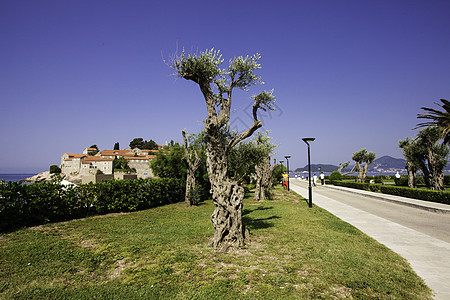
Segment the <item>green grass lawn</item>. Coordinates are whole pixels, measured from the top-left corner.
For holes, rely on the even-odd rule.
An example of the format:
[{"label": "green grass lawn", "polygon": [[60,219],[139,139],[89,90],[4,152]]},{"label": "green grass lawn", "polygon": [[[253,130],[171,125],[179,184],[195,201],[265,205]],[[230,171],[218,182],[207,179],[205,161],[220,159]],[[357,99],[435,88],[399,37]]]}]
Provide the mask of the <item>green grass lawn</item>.
[{"label": "green grass lawn", "polygon": [[184,202],[133,213],[114,214],[40,226],[0,235],[0,299],[145,299],[331,299],[349,298],[382,299],[430,299],[431,291],[415,273],[404,259],[351,226],[316,206],[309,210],[305,201],[297,195],[276,188],[274,200],[257,203],[251,200],[251,195],[245,200],[244,209],[245,222],[251,233],[251,241],[247,248],[229,253],[215,252],[207,245],[214,232],[210,219],[214,206],[210,200],[197,207],[186,208]]}]

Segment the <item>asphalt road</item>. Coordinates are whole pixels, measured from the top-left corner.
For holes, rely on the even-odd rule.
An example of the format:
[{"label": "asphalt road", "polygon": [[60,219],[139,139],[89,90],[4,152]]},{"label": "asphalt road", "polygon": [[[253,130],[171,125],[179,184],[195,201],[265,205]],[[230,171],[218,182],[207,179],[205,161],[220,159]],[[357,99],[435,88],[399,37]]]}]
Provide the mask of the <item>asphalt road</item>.
[{"label": "asphalt road", "polygon": [[322,195],[364,211],[428,235],[446,242],[450,243],[450,214],[442,214],[402,205],[365,196],[325,187],[319,185],[314,188],[314,194]]}]

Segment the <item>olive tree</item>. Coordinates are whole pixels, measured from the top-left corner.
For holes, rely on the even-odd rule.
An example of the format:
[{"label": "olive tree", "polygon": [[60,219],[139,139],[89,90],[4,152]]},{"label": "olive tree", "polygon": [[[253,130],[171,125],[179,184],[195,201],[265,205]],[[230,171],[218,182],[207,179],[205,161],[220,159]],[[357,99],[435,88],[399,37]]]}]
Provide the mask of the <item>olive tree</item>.
[{"label": "olive tree", "polygon": [[246,90],[250,87],[261,83],[261,78],[254,73],[261,68],[259,62],[260,58],[259,54],[244,57],[240,56],[230,60],[228,65],[225,69],[221,68],[223,61],[220,51],[212,49],[196,54],[186,54],[183,49],[182,54],[175,54],[168,64],[175,72],[176,76],[192,81],[198,85],[206,103],[207,113],[204,130],[207,160],[207,169],[211,186],[212,198],[215,205],[215,209],[211,217],[215,230],[211,243],[213,248],[226,250],[230,247],[244,247],[249,232],[245,229],[242,217],[244,190],[228,173],[228,152],[236,145],[243,140],[251,136],[258,128],[262,127],[262,122],[258,118],[258,110],[273,109],[274,97],[271,92],[264,91],[252,97],[253,103],[252,115],[254,123],[245,131],[232,137],[225,136],[222,129],[228,124],[230,117],[233,91],[237,89]]},{"label": "olive tree", "polygon": [[184,154],[183,159],[186,164],[187,169],[186,184],[185,201],[188,206],[197,205],[197,200],[195,196],[196,184],[196,172],[200,165],[202,161],[198,153],[198,149],[192,149],[192,143],[190,148],[186,136],[185,130],[182,130],[182,135],[184,142]]},{"label": "olive tree", "polygon": [[265,136],[264,134],[259,134],[255,137],[255,141],[257,148],[261,154],[262,158],[256,165],[255,169],[256,173],[256,184],[254,196],[254,201],[264,201],[269,194],[271,188],[273,184],[273,172],[277,166],[274,162],[273,166],[270,165],[270,155],[273,154],[273,150],[278,147],[270,142],[271,139],[266,132]]},{"label": "olive tree", "polygon": [[402,150],[404,156],[406,160],[406,165],[405,167],[408,173],[408,187],[412,188],[416,187],[416,174],[418,170],[422,170],[424,175],[424,179],[428,188],[430,186],[429,179],[429,175],[428,168],[425,167],[426,148],[419,145],[417,139],[406,138],[405,140],[400,140],[398,145]]},{"label": "olive tree", "polygon": [[[353,154],[352,159],[356,162],[356,166],[358,170],[358,182],[364,182],[366,177],[369,165],[374,161],[376,156],[374,152],[367,152],[366,148],[359,151],[354,153]],[[365,163],[364,167],[362,164]]]},{"label": "olive tree", "polygon": [[448,146],[444,143],[439,142],[442,137],[442,132],[440,128],[436,126],[430,126],[419,131],[417,136],[419,147],[424,148],[425,149],[426,165],[427,168],[424,166],[422,170],[428,169],[427,172],[429,175],[430,188],[434,190],[444,190],[444,168],[448,162],[447,158],[449,154],[449,150]]},{"label": "olive tree", "polygon": [[342,170],[349,166],[350,162],[351,161],[346,161],[348,162],[340,163],[339,164],[337,172],[341,174],[342,174]]}]

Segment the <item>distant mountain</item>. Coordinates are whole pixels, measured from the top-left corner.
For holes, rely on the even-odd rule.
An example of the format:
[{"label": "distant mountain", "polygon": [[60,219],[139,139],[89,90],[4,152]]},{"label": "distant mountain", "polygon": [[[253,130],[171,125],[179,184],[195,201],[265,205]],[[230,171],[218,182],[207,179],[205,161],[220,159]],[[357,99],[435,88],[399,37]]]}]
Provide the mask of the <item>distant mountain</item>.
[{"label": "distant mountain", "polygon": [[[373,163],[369,165],[369,172],[391,172],[402,171],[405,169],[406,161],[403,159],[399,159],[388,156],[382,156],[374,161]],[[318,172],[322,171],[327,173],[339,170],[338,169],[338,166],[329,164],[311,164],[311,172]],[[308,171],[308,165],[304,166],[306,167],[296,169],[295,172],[301,172]],[[344,169],[343,172],[349,172],[355,164],[352,165]]]},{"label": "distant mountain", "polygon": [[[337,171],[338,167],[338,166],[333,165],[329,164],[311,164],[311,172],[318,172],[322,171],[323,172],[330,173],[334,171]],[[308,165],[307,165],[303,168],[298,168],[294,171],[297,172],[301,172],[308,171]]]},{"label": "distant mountain", "polygon": [[388,156],[382,156],[374,161],[370,166],[369,164],[369,171],[381,172],[389,170],[404,170],[406,165],[406,160],[404,159],[399,159]]}]

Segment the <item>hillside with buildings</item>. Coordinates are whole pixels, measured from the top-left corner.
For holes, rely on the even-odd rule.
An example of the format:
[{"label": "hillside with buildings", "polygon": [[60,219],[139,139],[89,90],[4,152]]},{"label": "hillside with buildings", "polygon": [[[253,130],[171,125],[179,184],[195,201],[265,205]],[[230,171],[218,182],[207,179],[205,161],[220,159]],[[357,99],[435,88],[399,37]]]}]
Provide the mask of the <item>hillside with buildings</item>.
[{"label": "hillside with buildings", "polygon": [[[96,148],[85,148],[82,153],[64,153],[61,157],[60,167],[61,171],[60,175],[64,179],[74,183],[81,183],[98,182],[109,179],[124,179],[153,178],[154,176],[150,166],[150,161],[156,157],[156,153],[165,146],[157,145],[156,150],[150,150],[130,147],[122,150],[104,150],[100,151]],[[51,180],[51,174],[47,171],[23,180],[26,182],[34,182],[47,181]],[[120,168],[115,168],[115,160],[120,160],[125,161],[126,169]]]},{"label": "hillside with buildings", "polygon": [[[64,153],[61,157],[61,162],[60,166],[62,175],[71,176],[77,176],[81,177],[83,183],[87,182],[96,181],[91,179],[98,177],[110,179],[111,178],[123,179],[125,175],[124,172],[115,172],[114,163],[114,159],[125,159],[129,170],[128,175],[135,175],[136,178],[150,178],[154,177],[153,173],[150,167],[150,161],[156,157],[157,150],[148,150],[136,148],[127,148],[123,150],[107,150],[99,151],[95,148],[85,148],[82,153]],[[163,146],[158,145],[159,150],[163,148]],[[97,176],[99,175],[110,175],[108,176]]]}]

